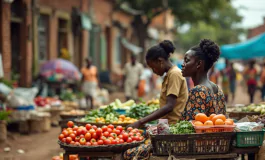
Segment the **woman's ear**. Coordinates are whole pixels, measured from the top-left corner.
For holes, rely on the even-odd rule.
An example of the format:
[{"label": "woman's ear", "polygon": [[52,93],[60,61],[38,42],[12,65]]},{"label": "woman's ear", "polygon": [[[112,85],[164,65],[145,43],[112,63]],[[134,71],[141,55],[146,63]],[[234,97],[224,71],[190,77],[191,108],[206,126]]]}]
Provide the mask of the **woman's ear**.
[{"label": "woman's ear", "polygon": [[202,60],[198,60],[197,65],[197,69],[201,68],[202,64]]}]

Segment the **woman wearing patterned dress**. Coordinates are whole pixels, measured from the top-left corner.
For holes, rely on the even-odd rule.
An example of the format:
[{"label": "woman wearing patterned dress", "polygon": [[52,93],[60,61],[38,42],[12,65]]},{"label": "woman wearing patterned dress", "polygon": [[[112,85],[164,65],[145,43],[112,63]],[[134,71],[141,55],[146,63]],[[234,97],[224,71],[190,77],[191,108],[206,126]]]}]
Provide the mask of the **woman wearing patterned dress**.
[{"label": "woman wearing patterned dress", "polygon": [[214,83],[209,80],[207,74],[209,70],[218,59],[220,55],[220,50],[218,45],[212,41],[207,39],[202,39],[199,45],[193,47],[185,53],[184,61],[182,67],[182,75],[185,77],[191,77],[194,83],[194,87],[189,92],[189,97],[184,110],[182,119],[186,120],[190,120],[194,119],[195,115],[198,113],[205,113],[208,117],[212,114],[226,114],[226,109],[225,98],[223,93],[221,89]]}]

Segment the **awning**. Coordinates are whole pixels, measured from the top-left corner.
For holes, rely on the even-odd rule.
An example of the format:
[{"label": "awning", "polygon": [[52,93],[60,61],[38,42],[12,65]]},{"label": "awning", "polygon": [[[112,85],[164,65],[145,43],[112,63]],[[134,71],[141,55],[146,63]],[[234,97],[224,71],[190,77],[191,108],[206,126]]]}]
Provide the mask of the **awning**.
[{"label": "awning", "polygon": [[242,43],[226,45],[221,46],[221,57],[223,57],[229,59],[250,59],[260,57],[265,57],[265,33],[262,34]]},{"label": "awning", "polygon": [[84,13],[82,13],[81,16],[81,20],[82,28],[87,30],[91,30],[92,28],[92,24],[90,19],[88,15]]},{"label": "awning", "polygon": [[123,46],[128,49],[135,54],[138,54],[142,52],[144,50],[142,48],[135,45],[129,42],[124,38],[123,37],[121,41],[123,45]]}]

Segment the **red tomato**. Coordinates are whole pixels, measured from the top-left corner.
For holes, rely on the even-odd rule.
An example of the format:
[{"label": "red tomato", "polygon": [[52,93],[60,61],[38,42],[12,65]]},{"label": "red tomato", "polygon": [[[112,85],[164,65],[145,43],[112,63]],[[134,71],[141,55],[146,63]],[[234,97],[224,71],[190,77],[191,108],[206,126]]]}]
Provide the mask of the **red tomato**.
[{"label": "red tomato", "polygon": [[112,137],[107,138],[111,141],[115,139]]},{"label": "red tomato", "polygon": [[94,125],[91,127],[95,130],[97,130],[97,126],[95,125]]},{"label": "red tomato", "polygon": [[81,135],[82,133],[82,129],[80,128],[77,129],[77,134],[75,135]]},{"label": "red tomato", "polygon": [[91,144],[94,144],[92,143],[97,142],[96,139],[92,138],[90,141]]},{"label": "red tomato", "polygon": [[97,139],[98,137],[99,136],[95,133],[94,133],[90,136],[93,138]]},{"label": "red tomato", "polygon": [[102,132],[102,130],[103,129],[99,128],[96,130],[96,134],[99,136],[101,136]]},{"label": "red tomato", "polygon": [[141,136],[139,137],[139,141],[141,141],[145,138],[142,136]]},{"label": "red tomato", "polygon": [[69,135],[72,139],[74,142],[76,135],[75,137],[75,133],[74,135],[73,133]]},{"label": "red tomato", "polygon": [[83,128],[81,133],[82,133],[84,136],[87,132],[86,128]]},{"label": "red tomato", "polygon": [[141,133],[136,133],[136,135],[140,137],[141,135]]},{"label": "red tomato", "polygon": [[108,128],[109,128],[113,130],[114,129],[114,125],[110,124],[109,123]]},{"label": "red tomato", "polygon": [[96,146],[99,144],[96,142],[95,142],[91,145]]},{"label": "red tomato", "polygon": [[135,133],[139,132],[139,130],[137,129],[133,129],[132,132]]},{"label": "red tomato", "polygon": [[90,129],[89,132],[89,134],[90,132],[92,136],[94,132],[95,133],[97,132],[93,129]]},{"label": "red tomato", "polygon": [[123,135],[121,135],[117,136],[121,139],[123,139]]},{"label": "red tomato", "polygon": [[61,140],[64,138],[64,134],[60,134],[58,138]]},{"label": "red tomato", "polygon": [[101,140],[103,140],[108,139],[104,136],[101,136],[100,139]]},{"label": "red tomato", "polygon": [[74,124],[72,121],[68,121],[67,126],[71,128],[75,125]]},{"label": "red tomato", "polygon": [[134,129],[132,127],[128,127],[127,130],[128,131],[130,131]]},{"label": "red tomato", "polygon": [[104,126],[101,127],[102,131],[105,132],[107,131],[108,127],[104,125]]},{"label": "red tomato", "polygon": [[128,139],[129,135],[128,133],[123,133],[122,136],[123,136],[123,140],[126,141]]},{"label": "red tomato", "polygon": [[109,137],[109,132],[105,132],[102,134],[106,137]]},{"label": "red tomato", "polygon": [[77,131],[78,129],[77,125],[76,127],[75,125],[73,128],[74,131]]},{"label": "red tomato", "polygon": [[69,135],[74,133],[74,131],[72,130],[70,130],[68,131]]},{"label": "red tomato", "polygon": [[132,138],[133,142],[135,139],[135,141],[139,141],[139,136],[135,135],[137,136],[133,136]]},{"label": "red tomato", "polygon": [[91,124],[86,124],[86,128],[88,131],[92,128]]},{"label": "red tomato", "polygon": [[75,139],[76,142],[80,142],[78,141],[82,138],[80,136],[76,136]]},{"label": "red tomato", "polygon": [[108,127],[107,132],[112,133],[113,130],[110,128],[109,129]]},{"label": "red tomato", "polygon": [[76,136],[77,132],[78,131],[73,131],[73,135],[74,133]]},{"label": "red tomato", "polygon": [[117,141],[116,140],[112,140],[111,143],[112,144],[117,144]]},{"label": "red tomato", "polygon": [[134,133],[130,132],[129,135],[130,137],[134,135]]},{"label": "red tomato", "polygon": [[81,133],[80,138],[84,138],[86,137],[82,134]]},{"label": "red tomato", "polygon": [[120,138],[119,143],[123,144],[121,143],[124,143],[124,141],[125,140],[121,139]]},{"label": "red tomato", "polygon": [[67,130],[65,130],[61,133],[65,136],[63,137],[67,137],[69,134]]},{"label": "red tomato", "polygon": [[72,138],[71,137],[67,137],[66,139],[66,143],[70,144],[72,140]]},{"label": "red tomato", "polygon": [[114,138],[118,137],[117,136],[117,134],[115,133],[111,133],[110,136]]},{"label": "red tomato", "polygon": [[107,139],[105,140],[104,141],[105,146],[106,145],[110,145],[111,144],[111,140]]},{"label": "red tomato", "polygon": [[86,139],[85,138],[81,138],[79,142],[81,145],[85,145],[86,143]]},{"label": "red tomato", "polygon": [[75,145],[78,146],[81,144],[79,142],[75,142]]},{"label": "red tomato", "polygon": [[121,126],[117,126],[116,128],[118,131],[119,129],[121,133],[123,131],[123,127]]},{"label": "red tomato", "polygon": [[66,143],[66,138],[63,138],[61,141],[65,143]]},{"label": "red tomato", "polygon": [[119,130],[113,130],[113,133],[116,133],[118,135],[122,132]]},{"label": "red tomato", "polygon": [[103,140],[99,140],[97,141],[98,145],[103,145],[104,141],[103,143]]},{"label": "red tomato", "polygon": [[132,138],[129,137],[126,142],[129,143],[131,143],[132,142]]},{"label": "red tomato", "polygon": [[71,141],[70,144],[73,145],[75,144],[75,141]]},{"label": "red tomato", "polygon": [[91,143],[90,142],[86,142],[85,146],[86,145],[87,146],[91,146]]},{"label": "red tomato", "polygon": [[85,136],[85,137],[86,140],[90,140],[91,138],[91,134],[90,133],[86,133]]}]

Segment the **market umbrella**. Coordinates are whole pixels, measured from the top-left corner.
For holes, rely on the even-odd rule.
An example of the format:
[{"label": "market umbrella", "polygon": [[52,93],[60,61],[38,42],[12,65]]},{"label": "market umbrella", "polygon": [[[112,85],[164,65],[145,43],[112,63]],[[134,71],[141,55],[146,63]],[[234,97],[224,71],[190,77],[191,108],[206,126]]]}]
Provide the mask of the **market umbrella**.
[{"label": "market umbrella", "polygon": [[69,61],[62,59],[54,59],[56,60],[51,60],[46,62],[42,65],[40,70],[40,74],[46,78],[51,81],[55,81],[70,80],[80,80],[81,76],[81,75],[78,69],[74,64]]}]

